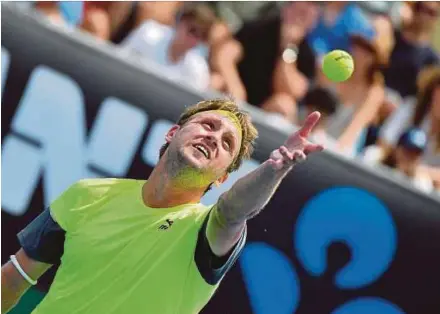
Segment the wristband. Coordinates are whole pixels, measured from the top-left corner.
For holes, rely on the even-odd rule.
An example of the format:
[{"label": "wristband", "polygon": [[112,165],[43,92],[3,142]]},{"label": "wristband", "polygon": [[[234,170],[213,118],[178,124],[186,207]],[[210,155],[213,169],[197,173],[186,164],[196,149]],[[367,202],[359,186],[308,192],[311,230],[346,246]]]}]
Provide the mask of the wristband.
[{"label": "wristband", "polygon": [[22,268],[18,262],[15,255],[11,255],[10,258],[12,263],[17,270],[22,276],[22,277],[32,285],[36,285],[37,281],[30,278]]}]

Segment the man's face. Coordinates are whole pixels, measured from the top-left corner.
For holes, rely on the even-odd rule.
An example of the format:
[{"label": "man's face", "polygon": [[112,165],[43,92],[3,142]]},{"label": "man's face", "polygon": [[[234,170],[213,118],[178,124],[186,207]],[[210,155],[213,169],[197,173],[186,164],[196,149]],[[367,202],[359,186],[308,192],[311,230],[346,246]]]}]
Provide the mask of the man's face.
[{"label": "man's face", "polygon": [[399,145],[396,149],[396,154],[397,168],[402,171],[408,171],[414,167],[418,164],[421,158],[422,154],[422,152],[418,150],[404,147]]},{"label": "man's face", "polygon": [[285,4],[282,11],[283,19],[286,24],[290,24],[297,25],[301,26],[307,32],[315,23],[318,17],[319,13],[319,5],[312,1],[297,2],[293,1]]},{"label": "man's face", "polygon": [[181,45],[185,46],[187,49],[191,49],[200,44],[206,41],[208,36],[208,30],[191,20],[184,20],[177,25],[176,34],[177,39]]},{"label": "man's face", "polygon": [[439,16],[440,12],[440,4],[437,2],[419,2],[416,6],[416,11],[414,15],[414,21],[421,29],[426,30],[432,30]]},{"label": "man's face", "polygon": [[166,137],[169,144],[169,158],[176,158],[184,163],[183,167],[187,166],[200,173],[207,182],[213,182],[226,174],[228,168],[239,153],[241,142],[241,132],[231,118],[216,112],[203,112],[195,115],[180,128],[175,127],[175,134],[171,128],[172,135]]}]

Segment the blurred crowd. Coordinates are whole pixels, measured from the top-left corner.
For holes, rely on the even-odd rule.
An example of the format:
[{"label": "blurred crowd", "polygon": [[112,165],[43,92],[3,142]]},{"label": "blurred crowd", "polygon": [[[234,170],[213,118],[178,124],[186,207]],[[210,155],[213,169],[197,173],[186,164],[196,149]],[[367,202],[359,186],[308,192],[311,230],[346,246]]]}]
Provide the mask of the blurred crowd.
[{"label": "blurred crowd", "polygon": [[[130,52],[134,57],[156,63],[166,68],[168,77],[203,91],[216,90],[260,108],[275,117],[280,116],[293,124],[300,124],[309,112],[316,110],[322,112],[322,118],[314,133],[315,138],[334,152],[361,159],[373,167],[385,165],[394,169],[423,191],[440,190],[440,56],[432,46],[435,29],[439,24],[440,2],[377,1],[373,2],[188,2],[171,1],[165,2],[54,2],[38,1],[27,4],[54,23],[83,30],[100,40],[113,43],[119,49]],[[348,50],[354,58],[355,70],[350,80],[337,84],[328,80],[321,71],[322,56],[335,49]]]}]

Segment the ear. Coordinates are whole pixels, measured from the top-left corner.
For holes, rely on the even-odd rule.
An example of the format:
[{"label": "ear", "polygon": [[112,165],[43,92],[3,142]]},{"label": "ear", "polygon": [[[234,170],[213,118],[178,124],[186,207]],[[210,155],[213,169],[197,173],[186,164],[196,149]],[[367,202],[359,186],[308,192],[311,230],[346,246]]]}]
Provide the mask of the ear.
[{"label": "ear", "polygon": [[165,137],[167,143],[170,143],[173,138],[180,128],[180,126],[179,125],[175,125],[170,128],[170,129],[167,133]]},{"label": "ear", "polygon": [[228,179],[229,175],[227,172],[226,174],[225,174],[214,182],[214,184],[217,188],[218,187]]}]

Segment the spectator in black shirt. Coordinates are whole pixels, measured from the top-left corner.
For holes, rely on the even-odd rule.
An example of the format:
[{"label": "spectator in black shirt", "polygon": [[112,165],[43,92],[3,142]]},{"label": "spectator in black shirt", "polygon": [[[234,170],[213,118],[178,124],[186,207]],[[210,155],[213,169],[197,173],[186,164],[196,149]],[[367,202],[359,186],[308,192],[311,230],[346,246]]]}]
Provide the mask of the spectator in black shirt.
[{"label": "spectator in black shirt", "polygon": [[412,21],[400,31],[395,31],[395,46],[392,53],[389,66],[385,73],[385,78],[386,86],[398,92],[402,97],[415,96],[417,91],[416,82],[416,78],[420,70],[426,66],[438,63],[440,58],[430,46],[429,42],[433,33],[436,21],[440,13],[440,2],[418,2],[414,4],[414,15]]},{"label": "spectator in black shirt", "polygon": [[310,2],[292,2],[284,5],[280,14],[258,21],[244,25],[236,35],[234,39],[229,40],[214,48],[212,59],[214,72],[215,70],[223,77],[226,84],[226,91],[239,100],[246,100],[250,103],[272,112],[278,112],[294,123],[296,116],[296,101],[303,98],[308,88],[308,81],[314,78],[316,65],[313,52],[304,39],[307,34],[313,26],[318,16],[318,9],[317,4]]}]

